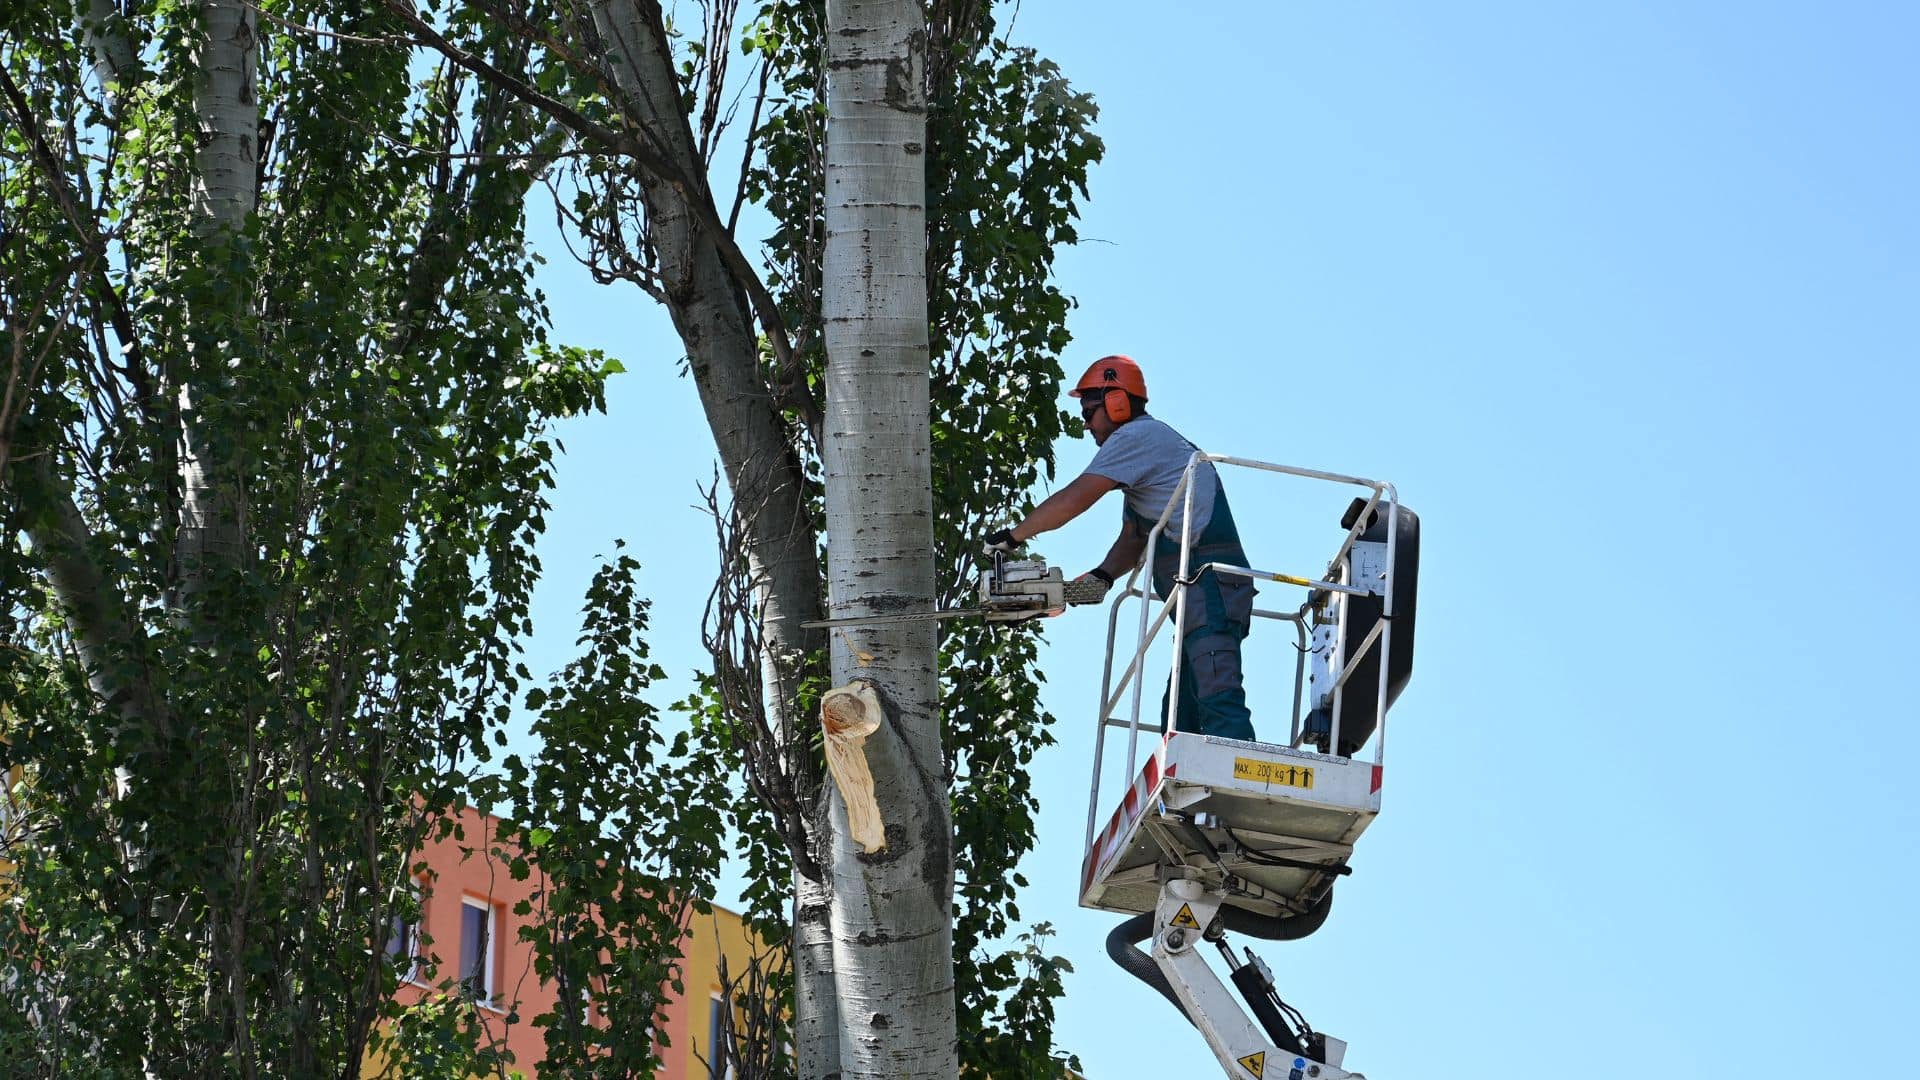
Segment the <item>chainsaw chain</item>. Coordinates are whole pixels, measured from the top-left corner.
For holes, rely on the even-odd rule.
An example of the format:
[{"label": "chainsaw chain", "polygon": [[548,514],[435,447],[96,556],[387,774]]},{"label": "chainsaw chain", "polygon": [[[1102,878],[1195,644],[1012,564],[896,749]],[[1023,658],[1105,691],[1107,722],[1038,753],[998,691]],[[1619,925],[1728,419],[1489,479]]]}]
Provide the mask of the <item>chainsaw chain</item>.
[{"label": "chainsaw chain", "polygon": [[958,609],[940,611],[878,615],[853,616],[802,622],[801,627],[808,629],[943,620],[953,618],[984,614],[984,609]]}]

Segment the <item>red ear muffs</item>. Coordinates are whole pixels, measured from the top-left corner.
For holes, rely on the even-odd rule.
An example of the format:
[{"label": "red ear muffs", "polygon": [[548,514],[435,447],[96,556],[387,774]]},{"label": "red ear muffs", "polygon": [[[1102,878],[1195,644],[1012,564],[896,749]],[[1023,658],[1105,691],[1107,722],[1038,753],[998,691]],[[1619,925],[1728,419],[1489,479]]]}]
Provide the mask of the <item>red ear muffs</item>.
[{"label": "red ear muffs", "polygon": [[1104,406],[1107,417],[1115,424],[1126,423],[1131,417],[1131,407],[1128,393],[1123,389],[1108,389],[1104,395]]}]

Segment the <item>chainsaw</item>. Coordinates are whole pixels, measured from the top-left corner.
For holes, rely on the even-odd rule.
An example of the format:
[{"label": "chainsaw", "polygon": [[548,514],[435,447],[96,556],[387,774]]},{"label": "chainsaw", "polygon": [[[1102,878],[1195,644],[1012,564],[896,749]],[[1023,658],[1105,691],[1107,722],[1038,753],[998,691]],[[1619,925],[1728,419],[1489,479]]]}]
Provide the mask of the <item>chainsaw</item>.
[{"label": "chainsaw", "polygon": [[1003,553],[995,552],[991,566],[981,571],[978,583],[978,606],[934,611],[852,616],[804,622],[804,628],[826,628],[942,620],[982,615],[987,622],[1013,623],[1061,614],[1069,604],[1097,603],[1104,595],[1106,586],[1098,580],[1066,582],[1059,567],[1049,567],[1043,558],[1009,559]]}]

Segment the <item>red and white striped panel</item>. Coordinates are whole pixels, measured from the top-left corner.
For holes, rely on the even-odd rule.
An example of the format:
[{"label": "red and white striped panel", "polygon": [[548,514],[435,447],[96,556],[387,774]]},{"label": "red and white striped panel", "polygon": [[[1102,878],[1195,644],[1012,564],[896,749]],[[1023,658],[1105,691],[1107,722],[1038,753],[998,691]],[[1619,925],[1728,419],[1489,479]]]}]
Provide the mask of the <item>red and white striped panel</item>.
[{"label": "red and white striped panel", "polygon": [[1176,767],[1166,765],[1165,760],[1170,733],[1149,759],[1085,857],[1083,865],[1082,896],[1091,887],[1096,871],[1118,856],[1123,839],[1143,812],[1163,778],[1172,778]]}]

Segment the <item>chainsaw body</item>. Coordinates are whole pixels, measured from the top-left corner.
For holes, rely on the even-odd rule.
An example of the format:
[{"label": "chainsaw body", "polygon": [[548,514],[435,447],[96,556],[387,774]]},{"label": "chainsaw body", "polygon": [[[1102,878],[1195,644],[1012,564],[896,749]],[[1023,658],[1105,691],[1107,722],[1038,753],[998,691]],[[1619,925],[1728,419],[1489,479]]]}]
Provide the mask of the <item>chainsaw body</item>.
[{"label": "chainsaw body", "polygon": [[1015,622],[1040,617],[1050,617],[1062,613],[1066,606],[1065,584],[1061,570],[1047,565],[1044,559],[1010,559],[996,552],[992,567],[982,570],[979,583],[979,607],[988,622]]}]

